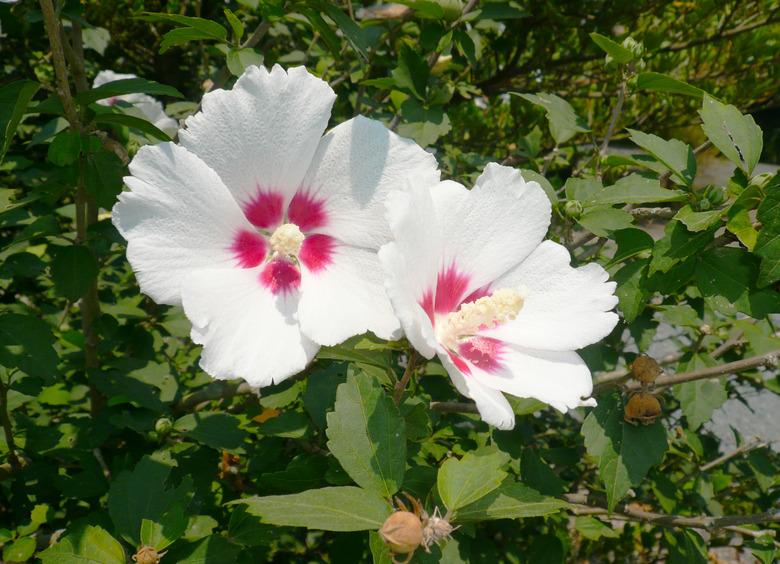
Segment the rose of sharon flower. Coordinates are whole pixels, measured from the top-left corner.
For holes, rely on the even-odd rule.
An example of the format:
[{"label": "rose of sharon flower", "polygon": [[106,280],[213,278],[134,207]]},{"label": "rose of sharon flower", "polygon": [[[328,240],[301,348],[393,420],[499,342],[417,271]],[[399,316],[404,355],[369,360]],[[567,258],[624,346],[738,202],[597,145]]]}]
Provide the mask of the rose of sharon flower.
[{"label": "rose of sharon flower", "polygon": [[[125,109],[127,113],[146,120],[171,137],[175,135],[178,129],[178,123],[164,112],[161,102],[146,94],[140,93],[132,93],[99,100],[98,104],[110,106],[119,101],[132,105],[132,108]],[[110,70],[103,70],[98,73],[93,82],[93,88],[115,81],[127,79],[138,78],[133,74],[124,74],[116,73]]]},{"label": "rose of sharon flower", "polygon": [[426,359],[438,355],[460,393],[473,398],[484,421],[504,430],[514,427],[514,414],[502,391],[522,398],[536,398],[564,412],[581,405],[593,405],[591,374],[575,350],[595,342],[608,335],[617,323],[615,287],[602,267],[594,263],[572,269],[568,251],[557,243],[543,240],[550,223],[551,204],[537,182],[525,182],[518,170],[490,163],[471,191],[449,180],[428,189],[418,187],[406,193],[394,191],[387,199],[388,217],[395,240],[381,248],[379,256],[387,277],[387,290],[410,342]]},{"label": "rose of sharon flower", "polygon": [[395,135],[378,122],[360,117],[342,123],[323,136],[336,95],[327,84],[300,67],[286,71],[276,65],[272,71],[250,66],[230,91],[217,90],[203,96],[203,111],[188,118],[179,135],[181,144],[165,143],[142,147],[129,166],[131,176],[124,178],[131,191],[122,193],[113,211],[113,221],[127,242],[127,254],[143,292],[161,304],[181,304],[192,325],[191,338],[203,346],[201,367],[215,378],[242,378],[255,387],[276,383],[302,370],[322,345],[333,345],[368,330],[385,339],[397,338],[401,328],[384,290],[377,249],[391,239],[382,204],[389,191],[403,187],[412,179],[435,184],[439,175],[434,158],[411,141]]}]

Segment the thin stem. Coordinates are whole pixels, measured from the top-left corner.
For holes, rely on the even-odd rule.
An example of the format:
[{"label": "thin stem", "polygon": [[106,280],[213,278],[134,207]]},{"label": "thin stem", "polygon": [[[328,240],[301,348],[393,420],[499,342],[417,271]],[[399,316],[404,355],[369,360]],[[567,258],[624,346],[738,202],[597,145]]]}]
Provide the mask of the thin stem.
[{"label": "thin stem", "polygon": [[407,366],[401,379],[397,381],[394,390],[393,400],[396,405],[400,405],[404,392],[413,373],[417,362],[417,355],[416,351],[412,350],[411,351],[408,358]]},{"label": "thin stem", "polygon": [[52,0],[40,0],[40,4],[45,27],[50,42],[53,64],[57,81],[57,92],[62,103],[66,119],[74,130],[81,131],[81,125],[75,103],[71,94],[60,28],[59,20],[55,12]]},{"label": "thin stem", "polygon": [[612,111],[607,131],[602,143],[598,156],[602,156],[606,154],[610,139],[614,133],[616,125],[621,113],[625,98],[627,89],[626,79],[624,78],[621,82],[618,92],[617,99]]},{"label": "thin stem", "polygon": [[21,471],[22,467],[21,463],[16,453],[16,446],[14,438],[11,420],[7,409],[8,403],[7,399],[8,391],[8,386],[0,380],[0,423],[2,425],[8,450],[8,458],[12,469],[15,473]]}]

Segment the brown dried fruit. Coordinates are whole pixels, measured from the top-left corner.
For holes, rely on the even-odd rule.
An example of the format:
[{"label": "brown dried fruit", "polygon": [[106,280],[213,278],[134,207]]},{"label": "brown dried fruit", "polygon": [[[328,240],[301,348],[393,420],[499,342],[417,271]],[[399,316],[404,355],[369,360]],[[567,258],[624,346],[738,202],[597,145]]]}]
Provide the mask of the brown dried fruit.
[{"label": "brown dried fruit", "polygon": [[645,355],[640,355],[633,361],[631,368],[632,376],[637,380],[643,383],[649,384],[653,383],[662,371],[661,367],[658,364],[652,357]]},{"label": "brown dried fruit", "polygon": [[420,517],[408,511],[396,511],[388,517],[378,532],[380,536],[392,552],[399,554],[406,554],[415,551],[423,542],[423,526]]},{"label": "brown dried fruit", "polygon": [[624,409],[624,417],[626,421],[633,423],[652,424],[661,413],[662,409],[659,401],[654,395],[644,392],[640,392],[631,396]]},{"label": "brown dried fruit", "polygon": [[144,545],[139,548],[135,555],[132,556],[132,560],[138,564],[159,564],[161,558],[164,553],[160,554],[152,547]]}]

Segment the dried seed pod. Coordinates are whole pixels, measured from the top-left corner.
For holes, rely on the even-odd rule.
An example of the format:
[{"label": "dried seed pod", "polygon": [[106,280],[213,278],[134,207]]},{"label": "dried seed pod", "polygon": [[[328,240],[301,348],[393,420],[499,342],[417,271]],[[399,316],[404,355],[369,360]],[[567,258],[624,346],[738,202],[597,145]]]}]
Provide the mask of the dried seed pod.
[{"label": "dried seed pod", "polygon": [[132,560],[138,564],[159,564],[160,560],[164,553],[158,553],[153,547],[144,545],[137,550],[136,554],[132,556]]},{"label": "dried seed pod", "polygon": [[441,516],[437,507],[431,517],[425,520],[423,531],[423,544],[426,552],[430,552],[430,546],[439,542],[450,538],[451,534],[455,529],[446,518]]},{"label": "dried seed pod", "polygon": [[387,518],[378,532],[380,536],[393,553],[404,554],[411,553],[417,549],[423,542],[423,526],[420,517],[408,511],[396,511]]},{"label": "dried seed pod", "polygon": [[652,424],[661,413],[662,409],[659,400],[653,395],[642,391],[631,396],[624,409],[624,417],[627,422],[633,423]]},{"label": "dried seed pod", "polygon": [[637,380],[643,383],[648,384],[652,384],[661,373],[663,371],[656,361],[651,357],[643,354],[637,357],[632,364],[631,369],[632,376]]}]

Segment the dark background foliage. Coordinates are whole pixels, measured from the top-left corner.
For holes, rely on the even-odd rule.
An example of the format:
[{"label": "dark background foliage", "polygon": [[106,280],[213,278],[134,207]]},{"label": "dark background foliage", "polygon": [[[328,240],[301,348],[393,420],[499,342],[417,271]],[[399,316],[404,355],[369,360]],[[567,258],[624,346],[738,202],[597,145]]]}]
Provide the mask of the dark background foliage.
[{"label": "dark background foliage", "polygon": [[[780,392],[777,370],[780,257],[780,184],[772,166],[741,164],[738,157],[759,153],[764,164],[780,162],[780,4],[775,1],[411,1],[399,3],[245,0],[226,2],[56,2],[75,109],[62,100],[40,4],[26,0],[16,5],[0,4],[0,119],[3,160],[0,165],[0,537],[4,561],[123,562],[145,545],[168,551],[162,562],[388,562],[389,555],[374,531],[339,532],[338,507],[381,521],[390,509],[353,465],[336,442],[350,436],[375,437],[375,428],[351,426],[349,392],[362,385],[364,401],[404,432],[389,452],[406,453],[406,466],[358,448],[357,454],[392,468],[401,490],[420,498],[428,511],[448,507],[459,527],[452,540],[414,558],[421,562],[706,561],[708,554],[774,561],[779,457],[767,442],[742,435],[735,420],[732,433],[716,434],[708,421],[724,402]],[[543,175],[555,210],[550,236],[571,248],[575,264],[600,261],[618,283],[620,323],[609,339],[582,351],[596,378],[599,408],[563,416],[531,400],[517,400],[517,428],[509,433],[491,430],[456,392],[437,361],[419,363],[398,408],[390,399],[408,361],[408,345],[360,337],[321,352],[304,374],[256,395],[239,382],[214,382],[197,367],[198,349],[188,340],[189,326],[180,309],[158,306],[140,294],[109,215],[128,161],[140,145],[161,138],[150,124],[101,118],[108,111],[87,99],[93,77],[104,68],[148,79],[134,87],[162,99],[170,116],[180,119],[196,111],[204,90],[228,86],[247,64],[305,65],[332,85],[338,95],[331,126],[360,113],[381,120],[435,152],[444,173],[470,186],[486,162],[497,161]],[[659,396],[663,414],[648,426],[624,422],[625,404],[641,385],[626,372],[639,351],[655,355],[667,372],[643,390]],[[315,517],[302,516],[294,506],[309,489],[326,505]],[[461,507],[450,492],[474,474],[481,485]],[[746,131],[746,138],[715,136],[707,123]],[[700,115],[704,91],[719,100],[715,116]],[[763,153],[750,120],[720,102],[752,115],[763,133]],[[523,97],[522,93],[553,93],[563,99]],[[648,140],[627,129],[660,136]]]}]

